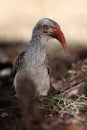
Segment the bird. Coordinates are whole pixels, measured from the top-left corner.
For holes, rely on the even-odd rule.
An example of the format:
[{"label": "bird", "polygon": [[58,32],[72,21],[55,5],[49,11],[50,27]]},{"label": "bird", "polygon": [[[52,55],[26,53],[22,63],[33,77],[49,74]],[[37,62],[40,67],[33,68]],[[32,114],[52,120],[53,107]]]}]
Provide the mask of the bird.
[{"label": "bird", "polygon": [[[51,19],[47,18],[42,18],[42,19],[38,21],[34,28],[32,32],[31,40],[30,41],[27,49],[19,54],[16,59],[14,67],[15,76],[14,79],[14,83],[15,89],[17,93],[18,97],[20,95],[17,91],[19,86],[19,81],[20,83],[22,78],[23,79],[27,75],[34,83],[36,87],[36,89],[35,90],[37,95],[40,96],[40,95],[45,96],[47,95],[50,88],[50,78],[49,73],[50,71],[49,62],[47,58],[46,48],[48,43],[49,39],[54,38],[58,40],[61,44],[63,47],[65,51],[66,47],[66,40],[64,35],[58,23]],[[33,86],[28,86],[31,87]]]}]

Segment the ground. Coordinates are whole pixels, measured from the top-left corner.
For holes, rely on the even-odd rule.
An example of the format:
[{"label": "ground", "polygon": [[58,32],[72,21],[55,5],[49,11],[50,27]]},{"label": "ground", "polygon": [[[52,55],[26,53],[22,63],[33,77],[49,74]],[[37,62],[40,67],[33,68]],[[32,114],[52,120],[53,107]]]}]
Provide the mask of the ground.
[{"label": "ground", "polygon": [[[87,48],[79,46],[75,47],[74,46],[72,47],[68,47],[67,51],[65,52],[61,49],[62,50],[58,49],[58,48],[48,54],[49,59],[51,68],[51,83],[54,89],[50,90],[50,95],[45,97],[40,97],[39,101],[40,103],[40,109],[42,113],[43,117],[43,122],[44,130],[54,130],[52,129],[59,130],[86,130],[87,128]],[[14,44],[10,44],[9,42],[7,43],[0,43],[0,129],[3,130],[26,130],[23,117],[21,116],[21,112],[13,85],[13,68],[14,60],[18,52],[25,49],[26,47],[25,45],[19,42],[20,43]]]}]

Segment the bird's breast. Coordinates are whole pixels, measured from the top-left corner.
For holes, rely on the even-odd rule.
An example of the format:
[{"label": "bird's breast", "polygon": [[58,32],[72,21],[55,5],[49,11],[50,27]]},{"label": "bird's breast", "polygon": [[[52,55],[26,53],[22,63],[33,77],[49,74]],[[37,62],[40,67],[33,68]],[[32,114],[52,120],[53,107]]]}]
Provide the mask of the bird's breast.
[{"label": "bird's breast", "polygon": [[[30,57],[29,55],[29,57],[25,57],[24,61],[21,67],[21,69],[19,69],[16,75],[15,82],[16,80],[17,79],[25,75],[26,77],[26,73],[30,78],[31,79],[32,79],[36,85],[36,89],[38,94],[41,95],[47,95],[50,85],[50,79],[48,73],[46,64],[45,59],[45,54],[41,55],[38,55],[36,54]],[[15,83],[16,85],[16,82]]]},{"label": "bird's breast", "polygon": [[37,93],[38,91],[39,95],[47,95],[48,89],[49,91],[50,84],[50,80],[47,69],[45,64],[41,64],[41,65],[36,66],[38,65],[34,66],[36,65],[33,66],[32,64],[31,68],[29,65],[27,68],[27,72],[28,74],[35,83],[37,88]]}]

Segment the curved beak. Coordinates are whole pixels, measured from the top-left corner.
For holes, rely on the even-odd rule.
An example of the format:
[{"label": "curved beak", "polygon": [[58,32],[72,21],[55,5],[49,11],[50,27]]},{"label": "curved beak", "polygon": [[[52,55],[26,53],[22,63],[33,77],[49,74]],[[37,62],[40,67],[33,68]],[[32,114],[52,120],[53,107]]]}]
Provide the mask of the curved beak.
[{"label": "curved beak", "polygon": [[56,29],[52,29],[49,34],[49,36],[53,36],[52,37],[57,39],[59,42],[60,40],[60,42],[62,45],[65,51],[66,49],[66,41],[64,35],[61,30],[60,28],[54,28]]}]

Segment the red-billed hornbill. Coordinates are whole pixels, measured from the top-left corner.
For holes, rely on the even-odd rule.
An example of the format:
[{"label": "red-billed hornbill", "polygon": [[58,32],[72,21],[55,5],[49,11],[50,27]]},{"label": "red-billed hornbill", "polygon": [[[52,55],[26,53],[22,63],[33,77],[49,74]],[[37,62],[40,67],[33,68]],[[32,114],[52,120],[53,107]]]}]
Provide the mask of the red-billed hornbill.
[{"label": "red-billed hornbill", "polygon": [[37,95],[47,95],[48,91],[50,87],[50,78],[48,72],[48,65],[47,67],[48,62],[46,56],[46,49],[48,42],[48,40],[52,38],[56,38],[62,45],[65,51],[66,47],[66,43],[65,38],[62,32],[60,27],[56,22],[52,20],[47,18],[43,18],[36,24],[33,30],[32,35],[31,41],[29,42],[29,46],[25,52],[20,53],[16,60],[15,67],[16,75],[15,73],[14,83],[17,94],[19,95],[17,91],[19,85],[18,85],[21,81],[21,79],[27,75],[29,78],[30,79],[35,83],[36,87],[36,91]]}]

